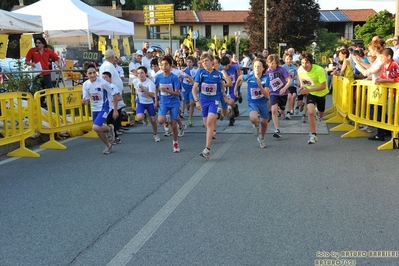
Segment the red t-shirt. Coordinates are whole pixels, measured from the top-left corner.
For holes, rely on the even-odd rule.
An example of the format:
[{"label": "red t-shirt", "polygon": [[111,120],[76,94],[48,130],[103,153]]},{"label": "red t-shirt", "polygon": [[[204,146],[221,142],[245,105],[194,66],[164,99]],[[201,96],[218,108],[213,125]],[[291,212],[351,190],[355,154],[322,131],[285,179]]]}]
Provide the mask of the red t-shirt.
[{"label": "red t-shirt", "polygon": [[[50,58],[54,60],[54,61],[58,61],[59,59],[58,55],[48,48],[44,48],[44,50],[42,54],[41,54],[37,48],[31,48],[28,52],[26,58],[26,62],[40,63],[42,70],[49,70],[49,60]],[[52,73],[48,72],[42,72],[41,76],[42,75],[49,75]]]},{"label": "red t-shirt", "polygon": [[380,74],[380,78],[385,79],[391,79],[395,80],[392,82],[399,82],[399,65],[396,61],[392,60],[388,66],[385,64],[382,65]]}]

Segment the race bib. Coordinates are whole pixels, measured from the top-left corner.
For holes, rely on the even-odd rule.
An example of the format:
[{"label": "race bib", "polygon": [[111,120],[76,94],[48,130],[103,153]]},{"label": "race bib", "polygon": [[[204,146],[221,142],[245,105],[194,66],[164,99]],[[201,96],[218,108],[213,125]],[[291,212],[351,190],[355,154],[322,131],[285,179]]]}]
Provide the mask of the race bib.
[{"label": "race bib", "polygon": [[216,84],[212,84],[202,83],[201,88],[201,93],[205,95],[212,96],[216,95],[217,86]]},{"label": "race bib", "polygon": [[284,85],[283,81],[279,78],[276,78],[270,81],[270,86],[274,92],[275,91],[276,91],[284,87]]},{"label": "race bib", "polygon": [[235,84],[235,75],[234,74],[229,76],[233,84],[234,82]]},{"label": "race bib", "polygon": [[264,97],[263,93],[262,93],[261,89],[257,88],[251,88],[250,93],[251,95],[251,99],[255,100]]},{"label": "race bib", "polygon": [[170,95],[169,91],[170,92],[173,91],[173,88],[171,84],[160,84],[159,87],[167,90],[169,92],[162,92],[161,90],[161,95],[166,96]]},{"label": "race bib", "polygon": [[93,93],[95,94],[91,94],[92,102],[93,103],[97,103],[101,101],[102,101],[102,95],[98,93]]}]

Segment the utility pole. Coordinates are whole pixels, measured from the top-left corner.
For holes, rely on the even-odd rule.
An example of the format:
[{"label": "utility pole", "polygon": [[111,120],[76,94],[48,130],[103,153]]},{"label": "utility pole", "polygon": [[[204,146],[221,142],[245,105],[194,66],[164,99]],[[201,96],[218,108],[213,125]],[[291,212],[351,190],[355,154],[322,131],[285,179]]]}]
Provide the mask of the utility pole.
[{"label": "utility pole", "polygon": [[[264,3],[264,48],[268,49],[268,38],[267,33],[268,29],[267,18],[267,0],[265,0]],[[398,1],[399,1],[399,0],[396,0]]]}]

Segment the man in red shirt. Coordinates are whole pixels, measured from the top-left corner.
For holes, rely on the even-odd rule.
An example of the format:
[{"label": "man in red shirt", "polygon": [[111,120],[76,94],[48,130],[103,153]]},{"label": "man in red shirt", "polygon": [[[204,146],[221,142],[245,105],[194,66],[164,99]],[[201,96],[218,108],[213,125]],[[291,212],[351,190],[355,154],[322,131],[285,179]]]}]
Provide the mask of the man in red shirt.
[{"label": "man in red shirt", "polygon": [[[42,37],[36,37],[35,40],[35,47],[30,49],[27,53],[25,63],[30,66],[35,70],[49,70],[49,60],[52,59],[60,70],[61,68],[61,61],[57,54],[47,47],[47,41]],[[44,72],[40,73],[33,73],[37,75],[33,82],[38,85],[42,88],[53,88],[51,76],[51,72]]]}]

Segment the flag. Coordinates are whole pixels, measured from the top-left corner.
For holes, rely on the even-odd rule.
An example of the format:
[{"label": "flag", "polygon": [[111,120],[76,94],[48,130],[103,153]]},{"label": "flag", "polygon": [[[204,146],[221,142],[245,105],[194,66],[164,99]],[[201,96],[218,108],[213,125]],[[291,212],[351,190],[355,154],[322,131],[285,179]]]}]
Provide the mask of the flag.
[{"label": "flag", "polygon": [[98,46],[98,50],[101,51],[102,54],[105,54],[106,48],[106,40],[104,36],[99,36]]},{"label": "flag", "polygon": [[191,28],[190,28],[187,34],[185,39],[184,39],[183,43],[188,49],[189,54],[193,54],[194,50],[192,37],[192,33]]},{"label": "flag", "polygon": [[114,39],[111,40],[112,48],[112,49],[115,53],[115,55],[118,59],[120,56],[120,52],[118,42],[118,40],[114,38]]},{"label": "flag", "polygon": [[32,47],[33,46],[32,41],[32,34],[22,34],[20,40],[20,56],[21,54],[24,58],[26,56],[28,52]]},{"label": "flag", "polygon": [[93,42],[92,49],[93,50],[99,51],[99,36],[93,33],[92,34],[92,38]]},{"label": "flag", "polygon": [[6,34],[0,34],[0,59],[5,59],[6,57],[7,45],[8,39],[8,35]]},{"label": "flag", "polygon": [[226,36],[228,35],[224,36],[222,47],[222,49],[227,50],[227,46],[228,36]]},{"label": "flag", "polygon": [[123,44],[125,52],[126,57],[127,56],[130,56],[131,54],[129,40],[128,38],[124,38],[123,40]]},{"label": "flag", "polygon": [[21,57],[20,54],[20,38],[21,34],[13,34],[8,36],[8,43],[6,57],[9,58],[19,59]]},{"label": "flag", "polygon": [[218,52],[217,49],[218,51],[217,42],[217,37],[215,33],[214,38],[214,47],[213,52],[214,50],[214,56],[216,56]]}]

